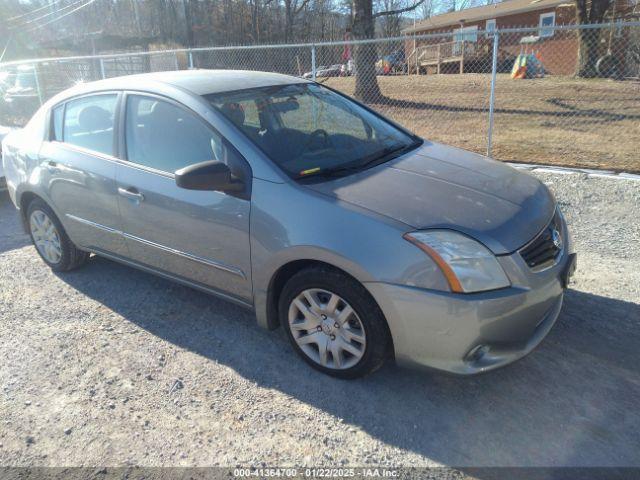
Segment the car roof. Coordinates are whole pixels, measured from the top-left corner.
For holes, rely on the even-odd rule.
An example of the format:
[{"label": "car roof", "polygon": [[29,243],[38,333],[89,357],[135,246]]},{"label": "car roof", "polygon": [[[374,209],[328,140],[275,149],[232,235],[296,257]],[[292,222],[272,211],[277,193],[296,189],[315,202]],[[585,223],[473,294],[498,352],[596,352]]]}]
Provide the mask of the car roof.
[{"label": "car roof", "polygon": [[202,95],[220,93],[237,90],[300,83],[311,83],[307,80],[288,75],[266,72],[242,70],[213,70],[200,69],[196,70],[169,71],[130,75],[122,77],[116,77],[86,84],[85,87],[100,89],[136,89],[152,91],[154,86],[160,83],[178,87],[197,95]]}]

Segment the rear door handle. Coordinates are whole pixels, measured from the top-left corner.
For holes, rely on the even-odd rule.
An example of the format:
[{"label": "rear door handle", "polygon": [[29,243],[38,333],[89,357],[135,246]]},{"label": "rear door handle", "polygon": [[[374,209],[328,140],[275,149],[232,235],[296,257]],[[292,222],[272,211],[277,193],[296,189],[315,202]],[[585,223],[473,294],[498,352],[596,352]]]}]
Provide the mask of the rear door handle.
[{"label": "rear door handle", "polygon": [[46,165],[47,170],[48,170],[53,173],[59,171],[59,168],[57,162],[53,161],[48,161]]},{"label": "rear door handle", "polygon": [[141,203],[144,199],[144,195],[141,193],[134,187],[125,188],[119,187],[118,190],[118,194],[127,198]]}]

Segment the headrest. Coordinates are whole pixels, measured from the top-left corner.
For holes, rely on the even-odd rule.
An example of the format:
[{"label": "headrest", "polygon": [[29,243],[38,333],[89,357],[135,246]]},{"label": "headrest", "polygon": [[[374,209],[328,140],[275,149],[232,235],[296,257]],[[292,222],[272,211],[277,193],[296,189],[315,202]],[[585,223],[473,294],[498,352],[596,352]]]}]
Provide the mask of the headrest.
[{"label": "headrest", "polygon": [[84,130],[89,131],[104,130],[112,127],[112,121],[111,116],[108,111],[96,105],[90,105],[82,109],[78,117],[78,125]]},{"label": "headrest", "polygon": [[245,114],[244,109],[242,105],[236,102],[229,102],[222,105],[222,111],[232,122],[238,126],[243,126],[245,119]]},{"label": "headrest", "polygon": [[162,101],[155,101],[152,106],[150,112],[150,118],[157,119],[163,119],[162,117],[168,116],[171,118],[176,116],[176,107],[166,102]]}]

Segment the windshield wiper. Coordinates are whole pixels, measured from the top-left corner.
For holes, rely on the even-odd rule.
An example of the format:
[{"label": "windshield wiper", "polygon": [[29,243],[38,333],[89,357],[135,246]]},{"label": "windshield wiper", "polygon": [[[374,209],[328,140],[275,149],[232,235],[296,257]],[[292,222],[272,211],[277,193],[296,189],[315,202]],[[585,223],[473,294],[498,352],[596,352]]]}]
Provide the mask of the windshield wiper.
[{"label": "windshield wiper", "polygon": [[343,176],[347,174],[360,171],[365,170],[385,161],[390,160],[420,145],[422,142],[418,140],[410,144],[390,146],[363,158],[356,165],[333,167],[334,168],[321,169],[305,175],[300,175],[296,178],[300,179],[311,177],[324,177],[331,178]]}]

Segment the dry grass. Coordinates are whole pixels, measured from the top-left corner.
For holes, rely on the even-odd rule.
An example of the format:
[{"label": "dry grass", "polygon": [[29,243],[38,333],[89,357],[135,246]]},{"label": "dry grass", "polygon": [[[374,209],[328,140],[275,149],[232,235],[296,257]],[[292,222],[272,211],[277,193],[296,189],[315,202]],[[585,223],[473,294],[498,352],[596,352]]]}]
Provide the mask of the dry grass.
[{"label": "dry grass", "polygon": [[[566,77],[550,77],[528,80],[511,80],[507,74],[499,74],[496,85],[496,111],[493,136],[493,156],[501,160],[564,166],[571,166],[633,172],[640,172],[640,83],[597,79],[585,80]],[[379,83],[386,100],[373,107],[426,138],[486,154],[490,77],[482,74],[444,75],[379,77]],[[348,94],[354,94],[354,78],[333,78],[327,80],[327,84]]]}]

